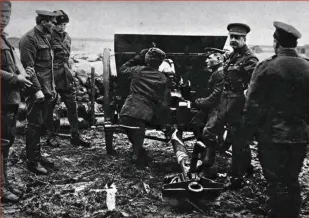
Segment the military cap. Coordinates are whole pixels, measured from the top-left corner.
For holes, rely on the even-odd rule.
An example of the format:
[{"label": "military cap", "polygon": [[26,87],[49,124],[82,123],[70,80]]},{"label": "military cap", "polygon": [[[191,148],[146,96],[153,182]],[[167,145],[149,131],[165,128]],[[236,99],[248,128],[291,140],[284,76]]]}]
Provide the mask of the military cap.
[{"label": "military cap", "polygon": [[2,12],[7,11],[11,11],[11,6],[12,8],[11,1],[9,0],[3,0],[5,1],[1,1],[1,11],[4,11]]},{"label": "military cap", "polygon": [[59,13],[48,11],[40,10],[36,10],[36,12],[38,15],[52,17],[56,17],[60,15]]},{"label": "military cap", "polygon": [[154,47],[152,48],[150,48],[145,55],[145,60],[154,59],[158,59],[163,60],[166,56],[165,52],[158,48]]},{"label": "military cap", "polygon": [[227,26],[227,30],[228,30],[230,34],[237,35],[248,35],[246,34],[250,32],[250,27],[248,25],[241,23],[232,23]]},{"label": "military cap", "polygon": [[301,33],[294,27],[288,24],[282,22],[276,21],[273,22],[274,26],[276,29],[275,33],[274,34],[274,38],[278,41],[281,46],[286,47],[295,47],[297,44],[297,39],[301,38]]},{"label": "military cap", "polygon": [[56,13],[60,14],[60,15],[56,17],[57,24],[67,23],[69,22],[69,18],[67,14],[62,10],[57,10],[59,11],[53,11]]}]

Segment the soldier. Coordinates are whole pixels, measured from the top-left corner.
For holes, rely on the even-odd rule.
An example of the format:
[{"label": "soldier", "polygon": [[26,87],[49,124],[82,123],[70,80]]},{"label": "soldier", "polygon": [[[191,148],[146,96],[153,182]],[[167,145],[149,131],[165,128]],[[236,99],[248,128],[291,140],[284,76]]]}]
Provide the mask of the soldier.
[{"label": "soldier", "polygon": [[130,93],[125,102],[121,110],[119,123],[128,127],[127,130],[127,134],[132,144],[134,154],[133,159],[139,167],[144,167],[147,163],[146,154],[143,148],[143,144],[145,133],[145,129],[146,125],[151,123],[158,114],[165,106],[166,93],[168,80],[164,73],[163,73],[158,70],[166,54],[161,50],[157,48],[150,48],[149,50],[145,49],[133,58],[120,67],[120,74],[129,74],[131,78]]},{"label": "soldier", "polygon": [[[10,148],[14,142],[15,137],[16,119],[16,115],[18,111],[18,106],[20,102],[20,90],[25,87],[29,87],[33,84],[28,79],[29,75],[24,72],[22,72],[18,69],[14,55],[14,49],[7,39],[4,30],[9,23],[11,15],[11,1],[3,1],[1,4],[1,71],[1,144],[2,166],[2,181],[1,202],[17,202],[20,197],[16,196],[22,193],[9,182],[7,174],[7,165]],[[31,69],[27,68],[27,73],[31,74]]]},{"label": "soldier", "polygon": [[19,45],[21,57],[21,61],[24,67],[34,67],[35,73],[31,80],[34,84],[31,88],[31,92],[28,92],[28,95],[26,99],[27,107],[27,119],[28,123],[26,131],[26,144],[27,168],[34,173],[43,174],[47,174],[45,167],[53,167],[53,162],[41,156],[41,146],[40,144],[41,128],[43,121],[44,106],[50,102],[54,101],[56,96],[53,71],[53,51],[47,37],[51,34],[56,22],[57,13],[46,11],[41,11],[37,10],[36,26],[22,37]]},{"label": "soldier", "polygon": [[[207,70],[212,72],[208,82],[207,94],[206,97],[196,99],[194,103],[196,107],[202,110],[195,116],[191,122],[197,124],[197,128],[195,134],[197,137],[197,142],[194,149],[196,151],[203,149],[205,146],[202,141],[203,141],[202,136],[202,130],[206,123],[208,118],[215,116],[217,112],[217,107],[220,102],[221,95],[223,90],[224,81],[223,62],[223,55],[218,52],[214,52],[208,56],[206,60]],[[193,160],[191,172],[196,166],[195,160]]]},{"label": "soldier", "polygon": [[[241,123],[242,113],[245,101],[244,90],[247,89],[253,70],[258,62],[258,58],[253,53],[246,44],[246,35],[250,32],[250,28],[248,25],[239,23],[233,23],[226,26],[229,32],[230,44],[233,49],[233,51],[228,57],[224,65],[223,69],[225,77],[223,92],[218,108],[218,112],[214,116],[210,117],[203,130],[203,142],[206,146],[206,153],[203,165],[208,167],[213,165],[215,158],[215,149],[217,142],[218,134],[223,133],[224,125],[228,124],[229,128],[229,133],[233,139],[237,128],[239,127]],[[250,150],[246,149],[249,156],[250,156]]]},{"label": "soldier", "polygon": [[[64,11],[60,10],[61,11],[54,11],[54,12],[62,15],[58,16],[57,15],[55,27],[51,35],[50,43],[54,52],[54,58],[53,67],[55,79],[55,85],[57,93],[59,93],[67,108],[68,112],[68,117],[71,127],[71,137],[70,141],[72,145],[90,147],[90,143],[85,140],[78,132],[78,116],[77,109],[76,92],[76,88],[73,76],[71,70],[71,66],[69,62],[71,47],[71,39],[67,32],[65,32],[66,26],[69,21],[69,17]],[[54,98],[56,99],[45,106],[46,114],[45,118],[48,118],[44,121],[47,129],[47,137],[46,144],[50,146],[56,147],[60,146],[59,142],[54,135],[53,120],[53,112],[58,98]]]},{"label": "soldier", "polygon": [[258,142],[258,153],[264,176],[269,185],[269,205],[271,209],[271,217],[298,217],[301,203],[300,188],[298,178],[307,151],[308,137],[307,129],[309,109],[309,61],[299,56],[296,51],[297,41],[301,36],[300,32],[292,26],[281,22],[274,22],[275,29],[273,47],[274,45],[275,55],[259,64],[253,74],[248,90],[245,108],[245,120],[241,133],[244,138],[239,138],[236,142],[242,144],[247,143],[255,136]]}]

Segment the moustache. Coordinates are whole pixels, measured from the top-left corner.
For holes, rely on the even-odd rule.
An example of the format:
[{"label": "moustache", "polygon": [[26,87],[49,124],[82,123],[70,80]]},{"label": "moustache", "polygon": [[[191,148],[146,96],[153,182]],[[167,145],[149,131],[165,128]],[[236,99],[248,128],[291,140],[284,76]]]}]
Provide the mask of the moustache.
[{"label": "moustache", "polygon": [[231,44],[229,45],[238,45],[238,43],[233,41],[229,43]]}]

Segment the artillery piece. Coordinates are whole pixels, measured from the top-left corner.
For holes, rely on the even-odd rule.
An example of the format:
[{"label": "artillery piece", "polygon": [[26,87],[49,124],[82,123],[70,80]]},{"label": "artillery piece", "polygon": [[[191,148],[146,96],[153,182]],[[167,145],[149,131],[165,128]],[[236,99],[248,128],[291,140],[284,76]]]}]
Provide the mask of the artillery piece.
[{"label": "artillery piece", "polygon": [[[172,135],[170,134],[173,127],[179,130],[181,142],[185,142],[194,138],[194,136],[183,138],[181,134],[185,131],[191,132],[194,131],[194,123],[192,123],[192,119],[200,109],[190,107],[189,102],[193,102],[196,98],[203,96],[206,90],[208,81],[210,74],[205,73],[205,59],[210,53],[203,50],[208,47],[221,52],[226,42],[227,36],[193,36],[159,35],[115,34],[114,39],[114,53],[111,53],[110,49],[104,49],[103,58],[104,109],[104,125],[106,149],[108,154],[114,154],[113,143],[113,133],[124,132],[125,128],[129,127],[118,125],[118,116],[126,98],[129,93],[130,81],[128,78],[117,76],[118,69],[127,61],[143,49],[153,47],[154,45],[166,52],[166,58],[173,61],[175,71],[172,79],[181,78],[182,82],[181,85],[177,79],[172,91],[176,100],[171,102],[170,109],[172,116],[166,123],[154,123],[147,128],[154,129],[164,132],[165,138],[157,137],[146,134],[145,138],[166,142],[170,141]],[[199,193],[205,191],[216,190],[222,190],[222,185],[214,182],[205,178],[191,178],[187,177],[185,162],[181,160],[188,156],[182,143],[172,143],[176,155],[179,163],[182,169],[182,173],[174,177],[163,188],[163,193],[169,194],[179,193],[180,189],[185,192],[189,191]],[[180,160],[176,152],[183,154],[182,159]]]}]

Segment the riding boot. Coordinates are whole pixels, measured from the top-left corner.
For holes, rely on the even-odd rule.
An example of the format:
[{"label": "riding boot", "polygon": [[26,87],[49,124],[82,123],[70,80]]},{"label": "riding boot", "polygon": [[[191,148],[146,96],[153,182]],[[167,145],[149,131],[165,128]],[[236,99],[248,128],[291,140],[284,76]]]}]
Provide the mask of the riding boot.
[{"label": "riding boot", "polygon": [[26,131],[26,150],[27,162],[27,166],[28,170],[36,174],[47,174],[48,172],[41,164],[38,160],[38,149],[40,141],[40,132],[38,128],[33,126],[29,125]]},{"label": "riding boot", "polygon": [[8,140],[1,139],[2,160],[2,189],[1,194],[2,192],[1,201],[4,202],[8,202],[17,203],[19,199],[19,197],[10,190],[9,186],[9,182],[7,176],[7,164],[9,151],[10,141]]}]

